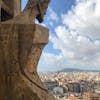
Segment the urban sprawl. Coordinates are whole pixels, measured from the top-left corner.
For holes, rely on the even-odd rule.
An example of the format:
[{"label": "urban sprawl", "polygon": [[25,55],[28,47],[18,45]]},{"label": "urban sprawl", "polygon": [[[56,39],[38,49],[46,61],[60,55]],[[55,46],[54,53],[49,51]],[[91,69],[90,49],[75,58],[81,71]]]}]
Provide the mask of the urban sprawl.
[{"label": "urban sprawl", "polygon": [[100,100],[100,73],[98,72],[50,72],[48,73],[39,73],[40,77],[42,81],[48,88],[53,94],[55,96],[56,100]]}]

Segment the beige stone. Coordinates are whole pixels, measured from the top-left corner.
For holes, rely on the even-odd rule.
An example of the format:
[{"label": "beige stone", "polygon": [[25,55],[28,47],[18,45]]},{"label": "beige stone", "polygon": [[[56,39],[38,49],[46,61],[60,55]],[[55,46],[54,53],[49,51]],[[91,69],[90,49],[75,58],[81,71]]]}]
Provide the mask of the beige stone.
[{"label": "beige stone", "polygon": [[[19,14],[18,13],[14,14],[18,16],[13,16],[13,18],[5,20],[1,20],[0,27],[0,100],[54,100],[54,98],[53,96],[47,89],[41,81],[38,75],[37,71],[37,67],[39,59],[41,55],[43,49],[46,44],[48,43],[49,31],[48,29],[42,26],[38,25],[34,23],[35,18],[36,18],[40,21],[38,22],[42,22],[44,14],[46,11],[49,1],[50,0],[41,0],[41,2],[38,1],[40,0],[29,0],[29,1],[24,10],[24,11]],[[8,3],[10,0],[5,1]],[[20,1],[17,3],[20,4]],[[1,6],[3,4],[1,3],[0,3]],[[36,8],[39,7],[39,9]],[[41,11],[38,10],[41,9]],[[5,18],[7,17],[5,16],[4,16]]]},{"label": "beige stone", "polygon": [[[0,11],[2,14],[1,19],[4,21],[12,18],[15,17],[20,14],[21,10],[21,0],[9,0],[11,1],[7,0],[0,0],[0,10],[2,11]],[[6,17],[4,17],[5,14]]]}]

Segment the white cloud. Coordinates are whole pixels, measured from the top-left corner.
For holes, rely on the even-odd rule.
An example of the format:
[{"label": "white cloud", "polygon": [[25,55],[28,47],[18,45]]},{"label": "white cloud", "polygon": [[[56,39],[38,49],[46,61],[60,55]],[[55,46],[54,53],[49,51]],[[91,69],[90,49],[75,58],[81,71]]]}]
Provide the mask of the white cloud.
[{"label": "white cloud", "polygon": [[56,66],[57,68],[64,67],[69,67],[69,65],[72,66],[80,65],[81,67],[81,65],[92,66],[100,66],[100,41],[98,40],[92,40],[87,37],[79,35],[75,33],[70,31],[63,26],[58,26],[55,30],[57,36],[50,36],[50,40],[53,44],[53,48],[55,49],[59,49],[61,51],[59,55],[55,55],[50,53],[44,53],[43,55],[45,63],[46,64],[49,66]]},{"label": "white cloud", "polygon": [[[56,46],[57,49],[60,49],[63,56],[64,57],[70,62],[74,64],[89,64],[94,65],[94,64],[97,60],[98,59],[100,58],[100,41],[98,40],[92,40],[84,36],[79,35],[73,32],[69,31],[66,28],[66,32],[65,30],[62,30],[65,27],[63,26],[64,27],[60,26],[55,29],[59,31],[57,31],[57,35],[56,39],[52,40],[51,38],[51,41],[55,44],[52,46]],[[97,64],[99,67],[100,63],[100,62],[98,62]],[[60,32],[62,31],[62,35]],[[59,30],[60,28],[61,30]],[[54,38],[53,36],[52,38]]]},{"label": "white cloud", "polygon": [[72,8],[73,9],[69,11],[68,14],[63,14],[62,16],[63,22],[67,27],[68,25],[69,29],[72,29],[76,31],[80,34],[94,38],[100,38],[100,0],[77,0],[76,6]]},{"label": "white cloud", "polygon": [[51,21],[49,20],[55,21],[55,22],[59,20],[59,19],[56,13],[53,9],[49,7],[48,11],[49,15],[47,20],[48,20]]},{"label": "white cloud", "polygon": [[78,66],[93,66],[97,67],[100,66],[100,29],[100,0],[77,0],[75,7],[72,8],[67,14],[63,14],[62,17],[62,23],[65,25],[59,25],[59,26],[55,28],[55,31],[56,35],[50,35],[50,40],[53,44],[53,49],[57,49],[61,51],[60,52],[58,55],[55,55],[51,53],[43,53],[43,57],[45,65],[48,66],[56,66],[56,68],[73,66],[77,67]]},{"label": "white cloud", "polygon": [[50,21],[49,24],[51,26],[53,26],[54,25],[52,21]]}]

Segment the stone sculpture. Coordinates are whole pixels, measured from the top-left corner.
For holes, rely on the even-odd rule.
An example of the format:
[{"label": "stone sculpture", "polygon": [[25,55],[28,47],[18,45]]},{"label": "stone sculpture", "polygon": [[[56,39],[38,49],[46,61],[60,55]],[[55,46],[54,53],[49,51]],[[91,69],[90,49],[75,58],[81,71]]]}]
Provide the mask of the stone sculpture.
[{"label": "stone sculpture", "polygon": [[[48,29],[42,26],[35,24],[35,19],[37,18],[39,22],[42,22],[50,0],[28,0],[28,2],[23,12],[20,11],[20,0],[0,0],[0,21],[1,19],[0,26],[0,100],[54,100],[54,98],[41,81],[37,73],[37,65],[41,54],[44,47],[48,42]],[[13,5],[12,8],[11,7],[10,9],[11,5]]]}]

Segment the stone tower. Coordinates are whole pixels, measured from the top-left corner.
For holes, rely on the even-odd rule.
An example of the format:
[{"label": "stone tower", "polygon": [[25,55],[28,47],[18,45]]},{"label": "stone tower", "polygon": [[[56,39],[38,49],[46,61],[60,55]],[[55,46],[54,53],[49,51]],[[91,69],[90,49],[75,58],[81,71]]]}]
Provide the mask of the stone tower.
[{"label": "stone tower", "polygon": [[37,67],[39,59],[41,55],[42,51],[44,47],[48,42],[49,31],[47,28],[40,25],[35,24],[34,20],[37,18],[39,22],[42,22],[43,20],[44,15],[47,9],[50,0],[28,0],[28,2],[23,12],[21,12],[21,6],[20,8],[21,2],[20,0],[0,0],[0,20],[1,18],[0,25],[0,100],[54,100],[54,98],[50,92],[49,92],[45,86],[41,81],[37,73]]}]

